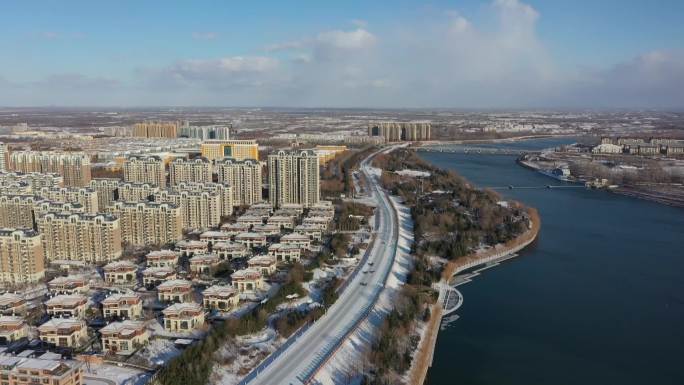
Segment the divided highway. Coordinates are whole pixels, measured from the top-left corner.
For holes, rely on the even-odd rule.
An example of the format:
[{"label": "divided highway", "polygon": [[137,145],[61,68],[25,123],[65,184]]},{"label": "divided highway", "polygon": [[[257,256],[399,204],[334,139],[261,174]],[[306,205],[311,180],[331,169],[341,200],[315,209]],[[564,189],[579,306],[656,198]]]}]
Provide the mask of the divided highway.
[{"label": "divided highway", "polygon": [[251,380],[249,384],[286,384],[295,385],[308,383],[322,366],[375,305],[392,268],[397,248],[398,236],[397,214],[387,194],[380,186],[376,175],[370,172],[370,160],[381,151],[391,151],[386,149],[372,154],[361,162],[360,169],[368,182],[367,190],[378,206],[375,213],[378,218],[379,227],[375,229],[376,236],[366,265],[357,267],[363,271],[356,275],[334,304],[328,309],[327,313],[316,322],[279,356]]}]

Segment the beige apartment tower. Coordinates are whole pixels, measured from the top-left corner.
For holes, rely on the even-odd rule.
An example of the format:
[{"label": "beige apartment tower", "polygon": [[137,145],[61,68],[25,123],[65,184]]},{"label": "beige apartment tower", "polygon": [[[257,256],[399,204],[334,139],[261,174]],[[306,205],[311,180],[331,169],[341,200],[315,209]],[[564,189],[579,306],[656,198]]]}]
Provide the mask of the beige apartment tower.
[{"label": "beige apartment tower", "polygon": [[285,204],[294,203],[308,207],[319,202],[320,195],[319,159],[316,153],[310,150],[290,152],[282,151],[268,156],[269,173],[269,201],[273,206],[278,208]]},{"label": "beige apartment tower", "polygon": [[242,161],[236,160],[232,158],[224,158],[226,159],[216,161],[215,168],[218,175],[218,182],[224,184],[231,186],[233,197],[233,205],[238,206],[249,206],[262,200],[262,166],[256,159],[249,159]]},{"label": "beige apartment tower", "polygon": [[180,158],[173,161],[169,164],[169,173],[170,185],[176,185],[179,183],[187,182],[206,183],[212,183],[212,163],[205,158],[185,159]]},{"label": "beige apartment tower", "polygon": [[80,187],[87,186],[91,179],[91,165],[89,156],[83,153],[77,152],[24,151],[12,152],[9,159],[10,161],[10,170],[25,173],[55,173],[63,177],[63,186],[73,186]]},{"label": "beige apartment tower", "polygon": [[166,181],[165,164],[161,158],[152,156],[148,156],[146,157],[131,157],[126,160],[123,165],[124,179],[125,182],[141,183],[147,183],[158,186],[162,188],[166,187]]},{"label": "beige apartment tower", "polygon": [[165,122],[161,121],[146,121],[148,122],[136,123],[133,127],[133,136],[137,137],[154,138],[174,138],[178,137],[179,131],[183,125],[182,122],[176,121]]},{"label": "beige apartment tower", "polygon": [[431,123],[427,122],[377,122],[368,124],[368,136],[383,137],[386,142],[407,141],[421,141],[430,140],[431,136]]},{"label": "beige apartment tower", "polygon": [[37,220],[38,230],[43,236],[43,243],[47,260],[76,260],[94,264],[112,261],[121,257],[122,251],[122,232],[119,219],[110,215],[104,214],[94,215],[90,214],[64,213],[48,213]]},{"label": "beige apartment tower", "polygon": [[13,285],[28,284],[38,282],[45,276],[45,256],[43,253],[42,235],[33,230],[25,229],[0,229],[0,282]]},{"label": "beige apartment tower", "polygon": [[25,229],[0,229],[0,283],[12,285],[29,284],[39,282],[45,276],[45,259],[41,233],[40,234],[33,230]]},{"label": "beige apartment tower", "polygon": [[182,218],[181,209],[176,205],[172,203],[142,202],[116,202],[108,210],[120,219],[123,240],[134,245],[161,245],[177,241],[182,239]]}]

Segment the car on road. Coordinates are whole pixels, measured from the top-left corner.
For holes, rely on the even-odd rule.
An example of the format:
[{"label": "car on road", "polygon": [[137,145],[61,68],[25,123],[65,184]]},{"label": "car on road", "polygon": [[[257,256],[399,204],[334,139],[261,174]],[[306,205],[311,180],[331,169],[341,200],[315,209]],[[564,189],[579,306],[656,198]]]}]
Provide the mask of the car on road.
[{"label": "car on road", "polygon": [[363,286],[367,286],[367,282],[361,282],[360,284]]}]

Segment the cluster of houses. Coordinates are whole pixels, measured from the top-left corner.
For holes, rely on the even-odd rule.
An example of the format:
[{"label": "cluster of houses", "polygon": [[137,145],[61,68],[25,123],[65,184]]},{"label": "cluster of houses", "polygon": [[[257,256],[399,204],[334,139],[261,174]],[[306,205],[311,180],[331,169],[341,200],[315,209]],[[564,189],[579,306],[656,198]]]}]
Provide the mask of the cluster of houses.
[{"label": "cluster of houses", "polygon": [[[173,250],[157,250],[146,253],[144,268],[129,260],[120,260],[109,263],[102,268],[103,282],[93,289],[91,278],[78,274],[56,277],[47,283],[49,297],[44,303],[46,321],[36,327],[29,326],[26,320],[27,302],[21,295],[8,292],[0,296],[0,343],[8,344],[37,335],[40,340],[60,348],[81,349],[91,344],[95,333],[90,333],[86,320],[91,317],[93,308],[101,310],[102,317],[110,322],[98,331],[103,351],[115,354],[129,355],[148,342],[154,329],[149,327],[151,321],[144,321],[143,303],[156,291],[155,304],[161,307],[161,323],[165,332],[172,334],[190,333],[203,327],[207,312],[228,312],[238,307],[242,299],[254,299],[267,288],[267,278],[276,273],[279,265],[297,262],[307,250],[312,250],[328,229],[334,217],[334,206],[329,202],[322,202],[305,210],[300,204],[285,205],[277,210],[267,203],[255,203],[233,222],[224,224],[218,229],[203,232],[195,239],[187,239],[177,242]],[[210,284],[204,285],[220,265],[241,258],[245,267],[234,272],[224,281],[209,280]],[[103,289],[108,295],[97,301],[93,291]],[[189,268],[187,272],[181,265],[183,260]],[[195,290],[199,281],[203,290]]]}]

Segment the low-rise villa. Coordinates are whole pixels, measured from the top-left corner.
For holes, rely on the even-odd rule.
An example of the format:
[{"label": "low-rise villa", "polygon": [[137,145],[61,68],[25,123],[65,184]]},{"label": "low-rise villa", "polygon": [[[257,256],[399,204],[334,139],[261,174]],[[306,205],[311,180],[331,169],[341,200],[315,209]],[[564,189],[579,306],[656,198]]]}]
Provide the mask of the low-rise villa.
[{"label": "low-rise villa", "polygon": [[90,289],[89,281],[85,277],[78,275],[71,275],[69,276],[63,276],[57,277],[48,282],[48,289],[54,294],[86,294]]},{"label": "low-rise villa", "polygon": [[219,242],[223,242],[230,241],[234,234],[224,231],[207,231],[200,234],[200,241],[207,243],[210,247],[215,244]]},{"label": "low-rise villa", "polygon": [[307,235],[314,240],[321,240],[323,231],[320,226],[303,224],[301,225],[297,225],[294,229],[295,232]]},{"label": "low-rise villa", "polygon": [[202,292],[203,298],[203,304],[206,309],[224,311],[229,310],[237,306],[239,302],[239,296],[236,290],[230,286],[225,286],[215,285],[208,288]]},{"label": "low-rise villa", "polygon": [[194,256],[189,260],[190,264],[190,268],[191,272],[195,275],[211,275],[221,262],[221,260],[219,256],[215,254],[199,254]]},{"label": "low-rise villa", "polygon": [[285,244],[295,245],[301,248],[310,248],[311,243],[311,239],[307,235],[295,232],[295,233],[286,234],[280,238],[280,243]]},{"label": "low-rise villa", "polygon": [[174,268],[178,265],[179,253],[175,251],[171,250],[160,250],[158,251],[152,251],[146,255],[146,261],[147,267],[165,267]]},{"label": "low-rise villa", "polygon": [[259,290],[263,289],[264,284],[263,277],[260,271],[255,269],[250,268],[237,271],[231,275],[232,282],[232,286],[240,293],[253,293]]},{"label": "low-rise villa", "polygon": [[245,224],[233,223],[226,223],[228,224],[223,224],[221,227],[221,231],[228,234],[235,235],[240,234],[238,233],[248,232],[250,228],[250,225]]},{"label": "low-rise villa", "polygon": [[116,285],[131,285],[137,283],[136,274],[139,266],[127,260],[123,260],[110,263],[104,266],[104,279],[106,283]]},{"label": "low-rise villa", "polygon": [[203,254],[208,252],[208,246],[206,242],[199,241],[195,240],[184,240],[176,243],[176,250],[183,256],[190,257],[196,254]]},{"label": "low-rise villa", "polygon": [[253,233],[264,234],[267,236],[275,236],[280,234],[281,230],[280,226],[273,224],[264,224],[260,225],[257,225],[253,226],[252,231]]},{"label": "low-rise villa", "polygon": [[168,307],[162,311],[164,324],[163,325],[165,330],[169,332],[188,332],[203,326],[205,318],[204,315],[204,311],[200,305],[195,303],[177,303]]},{"label": "low-rise villa", "polygon": [[236,258],[242,258],[248,256],[250,253],[250,251],[246,245],[240,243],[230,242],[221,242],[214,244],[212,252],[217,255],[224,260],[230,260]]},{"label": "low-rise villa", "polygon": [[243,215],[239,217],[238,217],[236,221],[237,225],[238,224],[249,226],[253,226],[256,225],[263,224],[263,217],[259,216],[249,215]]},{"label": "low-rise villa", "polygon": [[146,287],[152,287],[156,286],[165,281],[177,279],[177,275],[175,269],[168,267],[151,267],[146,269],[142,271],[143,283]]},{"label": "low-rise villa", "polygon": [[317,226],[318,227],[322,230],[327,230],[332,220],[332,218],[318,216],[312,217],[313,216],[308,216],[302,220],[302,224],[305,225]]},{"label": "low-rise villa", "polygon": [[113,322],[100,329],[103,351],[116,354],[127,355],[133,354],[140,347],[148,343],[149,339],[149,334],[144,322],[127,320],[122,322]]},{"label": "low-rise villa", "polygon": [[28,327],[23,318],[16,316],[0,316],[0,344],[7,344],[28,336]]},{"label": "low-rise villa", "polygon": [[142,299],[136,294],[132,292],[127,293],[119,293],[113,294],[106,298],[102,301],[103,311],[103,316],[106,318],[110,318],[115,317],[125,319],[137,319],[142,317]]},{"label": "low-rise villa", "polygon": [[88,337],[87,328],[85,321],[81,319],[71,318],[53,318],[38,327],[40,339],[45,342],[53,344],[60,347],[68,347],[73,348],[80,347],[86,342]]},{"label": "low-rise villa", "polygon": [[280,205],[279,209],[284,210],[294,211],[299,213],[300,215],[302,214],[304,210],[304,206],[302,204],[294,203],[287,203]]},{"label": "low-rise villa", "polygon": [[8,292],[0,295],[0,313],[4,315],[11,315],[24,314],[26,311],[26,302],[22,296],[18,294]]},{"label": "low-rise villa", "polygon": [[261,272],[262,276],[268,276],[276,272],[277,267],[276,264],[276,257],[269,255],[259,255],[253,257],[248,260],[248,264],[249,268],[255,269]]},{"label": "low-rise villa", "polygon": [[309,207],[308,216],[313,217],[318,216],[323,217],[330,218],[331,221],[334,216],[336,210],[330,201],[320,201],[320,202]]},{"label": "low-rise villa", "polygon": [[45,302],[48,314],[54,317],[59,317],[80,318],[84,318],[88,300],[85,296],[78,294],[73,294],[71,295],[58,295]]},{"label": "low-rise villa", "polygon": [[272,213],[274,209],[272,204],[271,204],[267,202],[257,202],[259,203],[255,203],[250,206],[248,211],[255,210],[263,210],[267,212],[268,213]]},{"label": "low-rise villa", "polygon": [[235,236],[234,242],[243,244],[249,248],[265,246],[267,243],[267,238],[265,234],[261,234],[250,232],[242,233]]},{"label": "low-rise villa", "polygon": [[159,302],[191,302],[193,298],[192,297],[193,291],[191,282],[180,279],[176,279],[174,280],[164,281],[157,287],[158,295]]},{"label": "low-rise villa", "polygon": [[276,243],[269,246],[268,250],[268,254],[274,256],[278,262],[282,262],[286,263],[299,261],[301,257],[301,249],[298,245],[291,244]]},{"label": "low-rise villa", "polygon": [[267,220],[267,224],[276,226],[288,229],[293,229],[295,225],[295,217],[293,216],[278,215],[274,215]]}]

